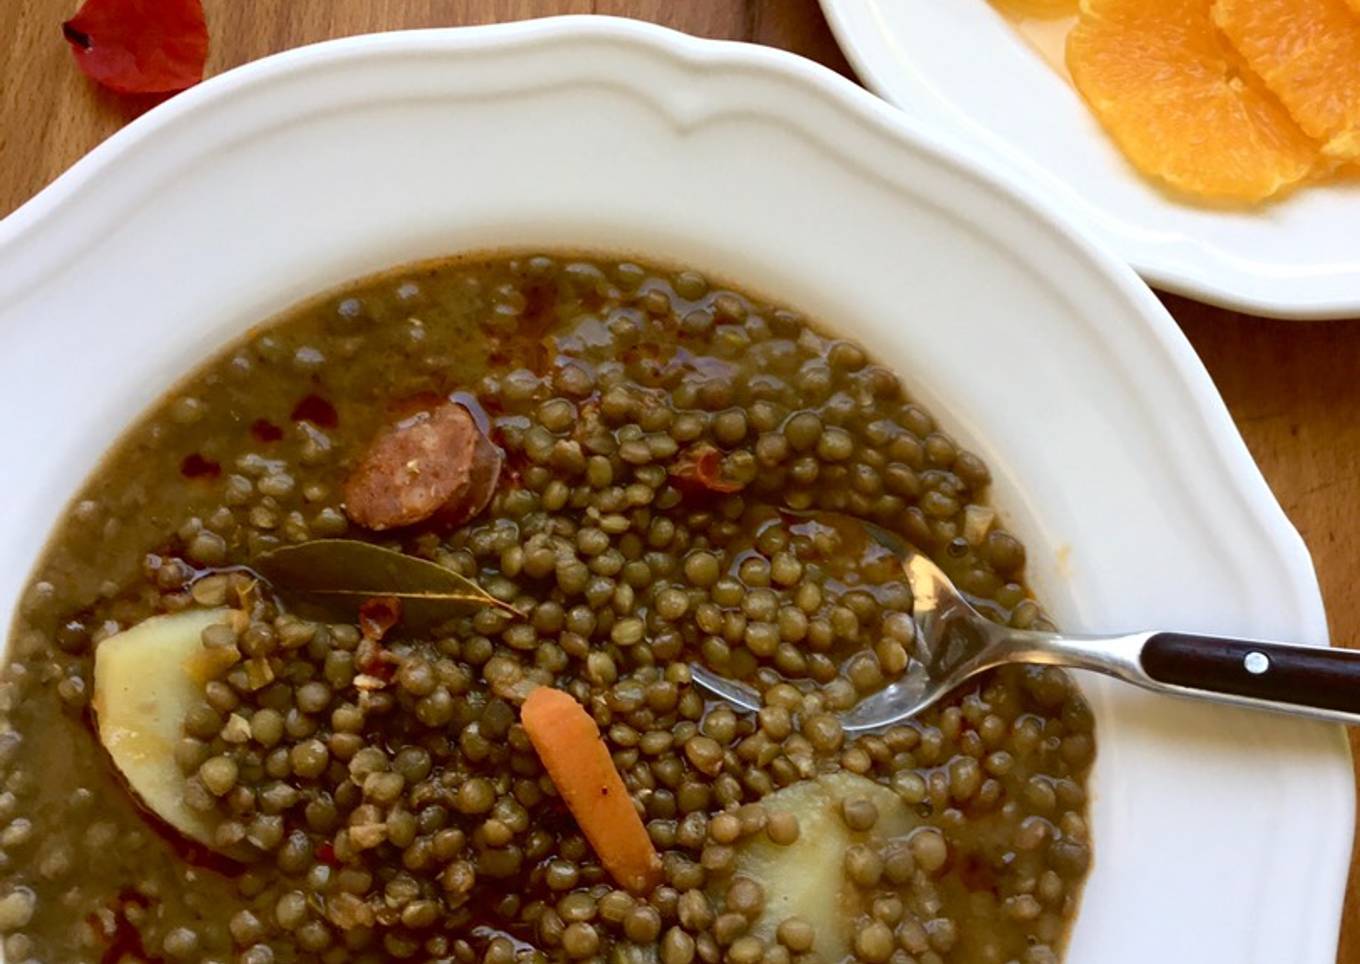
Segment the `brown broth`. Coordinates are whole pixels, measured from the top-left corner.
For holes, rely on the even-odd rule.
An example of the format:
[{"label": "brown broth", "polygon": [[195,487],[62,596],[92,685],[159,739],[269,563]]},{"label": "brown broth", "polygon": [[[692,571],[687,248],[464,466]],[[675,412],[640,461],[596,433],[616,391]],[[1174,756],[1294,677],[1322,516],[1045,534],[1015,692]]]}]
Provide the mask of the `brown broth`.
[{"label": "brown broth", "polygon": [[[987,473],[862,350],[789,312],[686,272],[571,257],[492,257],[421,264],[325,295],[255,330],[189,376],[113,445],[44,550],[17,617],[0,693],[0,925],[7,961],[191,960],[220,961],[535,960],[598,956],[679,964],[694,954],[802,959],[723,918],[733,853],[760,837],[760,799],[818,773],[849,771],[892,790],[913,830],[892,839],[850,834],[902,874],[845,891],[861,958],[879,959],[878,937],[920,962],[1056,961],[1091,857],[1084,788],[1093,752],[1090,711],[1060,671],[1012,669],[983,678],[908,726],[846,740],[829,710],[893,677],[910,648],[910,590],[890,557],[783,508],[835,510],[890,526],[931,552],[992,617],[1021,626],[1047,625],[1022,582],[1023,549],[986,507]],[[235,785],[214,802],[191,767],[185,790],[211,804],[221,842],[255,849],[247,866],[208,857],[139,807],[90,726],[93,656],[101,640],[154,614],[222,604],[243,605],[249,622],[238,644],[274,678],[256,689],[235,669],[213,680],[177,754],[236,761]],[[333,536],[375,539],[473,576],[529,614],[519,621],[487,608],[421,632],[309,623],[290,613],[243,568],[274,546]],[[507,459],[496,498],[482,515],[451,530],[436,521],[377,536],[348,522],[340,492],[374,437],[414,402],[453,395],[475,409]],[[667,884],[639,900],[616,888],[553,793],[516,720],[514,700],[526,682],[555,684],[579,696],[596,717],[666,866]],[[696,659],[769,690],[772,710],[753,718],[709,702],[687,682],[685,662]],[[724,486],[690,476],[702,448]],[[270,743],[261,714],[282,719]],[[723,842],[735,815],[742,834]]]}]

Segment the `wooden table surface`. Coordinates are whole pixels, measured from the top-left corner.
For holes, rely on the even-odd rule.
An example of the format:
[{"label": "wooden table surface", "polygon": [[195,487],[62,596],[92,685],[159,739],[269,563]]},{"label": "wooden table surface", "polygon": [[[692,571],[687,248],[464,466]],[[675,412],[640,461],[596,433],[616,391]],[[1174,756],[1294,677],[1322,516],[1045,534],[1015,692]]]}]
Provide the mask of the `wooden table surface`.
[{"label": "wooden table surface", "polygon": [[[1360,546],[1360,516],[1356,512],[1360,467],[1360,327],[1356,322],[1296,323],[1262,320],[1168,295],[1166,303],[1204,361],[1269,483],[1311,550],[1321,581],[1334,638],[1360,644]],[[792,50],[852,75],[813,0],[252,0],[205,0],[212,45],[208,74],[284,49],[327,38],[389,29],[483,23],[565,13],[616,14],[655,21],[698,35],[754,41]],[[109,134],[153,104],[151,100],[120,98],[93,88],[74,67],[58,27],[75,9],[76,0],[0,0],[0,217],[21,204]],[[1353,864],[1338,961],[1360,961],[1360,870]]]}]

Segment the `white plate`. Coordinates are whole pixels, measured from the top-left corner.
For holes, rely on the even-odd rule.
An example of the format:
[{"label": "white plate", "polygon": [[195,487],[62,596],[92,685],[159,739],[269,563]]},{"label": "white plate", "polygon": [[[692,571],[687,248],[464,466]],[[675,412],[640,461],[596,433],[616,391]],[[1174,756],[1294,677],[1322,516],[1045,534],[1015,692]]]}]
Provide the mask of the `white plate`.
[{"label": "white plate", "polygon": [[[1197,358],[1150,291],[1123,265],[902,119],[899,113],[826,69],[772,49],[697,40],[636,22],[579,18],[462,30],[387,34],[309,47],[257,62],[180,95],[117,134],[0,226],[0,437],[7,460],[0,484],[0,616],[5,616],[64,502],[129,420],[211,351],[298,299],[354,276],[440,253],[505,246],[564,246],[679,260],[794,304],[868,344],[995,469],[997,503],[1030,548],[1033,582],[1063,626],[1091,631],[1165,625],[1325,642],[1324,612],[1306,550],[1266,488]],[[1096,860],[1070,950],[1072,964],[1142,964],[1150,960],[1332,964],[1351,840],[1353,796],[1348,752],[1340,729],[1184,703],[1086,679],[1099,724],[1093,814]]]},{"label": "white plate", "polygon": [[1136,172],[1113,145],[1074,89],[1035,54],[986,0],[820,0],[841,45],[864,83],[923,123],[948,132],[983,153],[1123,257],[1153,285],[1203,300],[1258,314],[1292,318],[1360,316],[1360,178],[1343,184],[1309,186],[1281,201],[1249,210],[1216,210],[1174,200]]}]

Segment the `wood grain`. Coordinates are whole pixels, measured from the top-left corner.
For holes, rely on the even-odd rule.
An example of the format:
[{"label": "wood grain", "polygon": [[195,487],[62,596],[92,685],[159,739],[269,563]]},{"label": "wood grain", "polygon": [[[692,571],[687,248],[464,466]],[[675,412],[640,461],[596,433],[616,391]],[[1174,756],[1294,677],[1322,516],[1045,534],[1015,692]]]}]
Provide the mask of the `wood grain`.
[{"label": "wood grain", "polygon": [[[1353,322],[1299,324],[1258,319],[1169,296],[1165,301],[1202,357],[1270,484],[1312,551],[1326,599],[1333,635],[1337,641],[1360,644],[1360,517],[1357,513],[1360,463],[1360,328]],[[484,23],[566,13],[602,13],[647,19],[703,36],[748,40],[789,49],[850,74],[813,0],[252,0],[205,0],[213,44],[209,74],[289,47],[335,37],[390,29]],[[117,98],[94,89],[73,67],[58,24],[74,11],[73,0],[3,0],[0,4],[0,215],[16,208],[117,128],[154,104],[155,100]],[[1360,962],[1360,874],[1353,863],[1338,961]]]}]

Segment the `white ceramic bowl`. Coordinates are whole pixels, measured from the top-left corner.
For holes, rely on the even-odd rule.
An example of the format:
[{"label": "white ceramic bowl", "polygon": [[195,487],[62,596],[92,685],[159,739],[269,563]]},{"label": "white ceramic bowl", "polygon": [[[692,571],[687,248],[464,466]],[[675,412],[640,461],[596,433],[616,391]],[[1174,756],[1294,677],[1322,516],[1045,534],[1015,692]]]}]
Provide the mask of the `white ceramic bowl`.
[{"label": "white ceramic bowl", "polygon": [[[0,614],[5,616],[63,504],[130,420],[209,353],[298,299],[364,273],[441,253],[511,246],[584,248],[676,260],[791,303],[869,345],[995,469],[997,504],[1030,548],[1032,582],[1064,627],[1091,631],[1167,625],[1325,642],[1325,618],[1308,556],[1257,472],[1202,367],[1157,301],[1128,269],[1010,189],[904,122],[896,111],[823,68],[771,49],[698,40],[634,22],[577,18],[483,28],[367,36],[293,51],[226,74],[167,102],[111,139],[0,226],[0,431],[7,468],[0,476]],[[1353,798],[1348,754],[1339,729],[1192,705],[1085,679],[1098,719],[1099,756],[1092,780],[1096,860],[1069,950],[1072,964],[1142,964],[1147,961],[1332,963],[1351,837]]]},{"label": "white ceramic bowl", "polygon": [[1198,206],[1173,199],[1135,171],[1114,146],[1075,90],[1040,58],[986,0],[820,0],[839,41],[865,83],[925,125],[950,134],[1009,172],[1132,264],[1152,284],[1199,299],[1260,314],[1294,319],[1360,316],[1360,250],[1355,225],[1360,222],[1360,181],[1309,186],[1278,202],[1237,212]]}]

